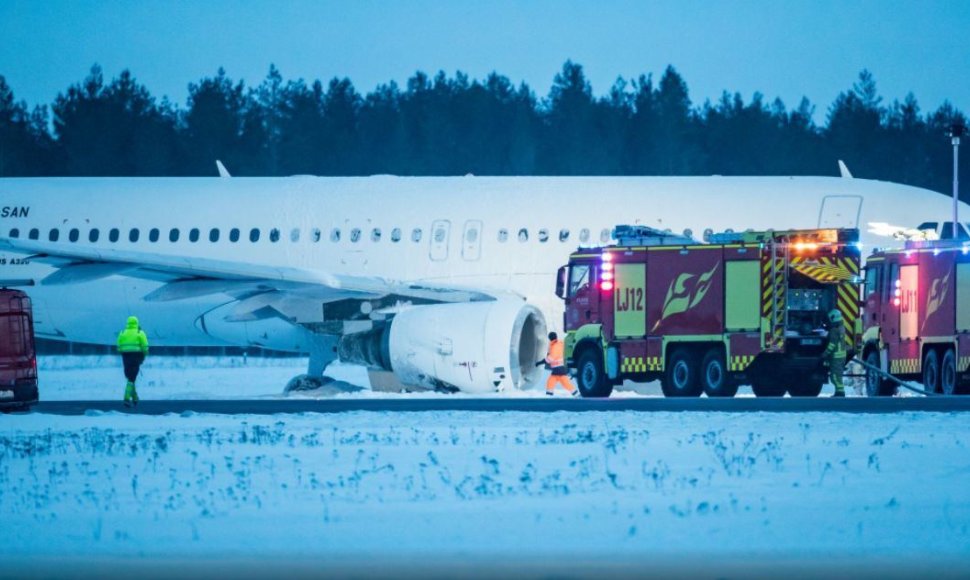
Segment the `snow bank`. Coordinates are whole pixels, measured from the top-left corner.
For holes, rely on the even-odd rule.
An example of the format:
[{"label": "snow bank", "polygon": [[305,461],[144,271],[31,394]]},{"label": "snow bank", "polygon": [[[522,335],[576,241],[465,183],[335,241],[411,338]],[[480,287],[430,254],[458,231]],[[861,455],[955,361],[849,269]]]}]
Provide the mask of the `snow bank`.
[{"label": "snow bank", "polygon": [[0,417],[0,560],[16,563],[51,556],[97,558],[241,557],[255,553],[270,559],[488,558],[495,556],[559,561],[605,555],[644,563],[654,558],[797,557],[811,561],[869,558],[904,566],[953,560],[965,570],[970,561],[970,454],[966,451],[964,414],[867,415],[825,414],[790,415],[701,413],[489,414],[429,412],[237,417],[202,415],[144,417],[109,414],[75,417],[32,415]]}]

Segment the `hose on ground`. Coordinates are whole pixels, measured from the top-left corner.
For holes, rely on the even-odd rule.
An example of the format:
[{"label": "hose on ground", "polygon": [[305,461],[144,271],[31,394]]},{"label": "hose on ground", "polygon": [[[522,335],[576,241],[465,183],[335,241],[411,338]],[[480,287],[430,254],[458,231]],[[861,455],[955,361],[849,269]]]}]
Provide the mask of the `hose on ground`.
[{"label": "hose on ground", "polygon": [[885,378],[911,391],[928,396],[938,396],[939,393],[928,391],[915,386],[911,383],[902,380],[884,371],[880,368],[869,364],[853,356],[848,362],[856,362],[865,368],[876,372]]}]

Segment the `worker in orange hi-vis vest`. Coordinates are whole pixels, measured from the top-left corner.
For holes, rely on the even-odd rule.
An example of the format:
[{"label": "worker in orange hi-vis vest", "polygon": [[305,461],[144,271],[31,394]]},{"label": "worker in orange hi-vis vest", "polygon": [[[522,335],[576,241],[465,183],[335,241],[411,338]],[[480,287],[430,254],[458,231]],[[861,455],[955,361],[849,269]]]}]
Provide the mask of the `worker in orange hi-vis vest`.
[{"label": "worker in orange hi-vis vest", "polygon": [[565,364],[564,351],[565,344],[559,340],[556,332],[550,332],[548,336],[550,342],[547,355],[544,362],[552,370],[546,384],[546,395],[553,396],[556,384],[560,385],[573,396],[577,396],[579,392],[572,384],[569,378],[568,370]]}]

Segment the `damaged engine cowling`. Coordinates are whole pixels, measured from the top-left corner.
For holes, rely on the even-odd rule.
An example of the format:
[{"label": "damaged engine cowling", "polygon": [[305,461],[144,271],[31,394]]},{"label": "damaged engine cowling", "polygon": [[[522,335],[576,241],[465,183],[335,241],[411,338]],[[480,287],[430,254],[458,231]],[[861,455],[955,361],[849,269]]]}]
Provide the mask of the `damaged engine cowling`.
[{"label": "damaged engine cowling", "polygon": [[392,371],[403,384],[427,388],[452,388],[471,393],[491,392],[526,386],[538,381],[543,371],[535,362],[544,359],[543,349],[546,342],[546,324],[539,310],[522,302],[508,300],[504,301],[418,306],[402,311],[381,327],[365,332],[346,335],[341,339],[338,349],[340,360],[377,369]]}]

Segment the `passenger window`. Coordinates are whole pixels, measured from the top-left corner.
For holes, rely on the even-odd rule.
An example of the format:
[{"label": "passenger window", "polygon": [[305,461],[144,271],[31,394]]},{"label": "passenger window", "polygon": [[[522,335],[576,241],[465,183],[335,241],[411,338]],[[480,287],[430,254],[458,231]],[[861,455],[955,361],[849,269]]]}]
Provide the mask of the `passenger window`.
[{"label": "passenger window", "polygon": [[353,243],[357,243],[360,239],[361,235],[361,230],[358,228],[353,228],[351,231],[350,237],[350,241]]},{"label": "passenger window", "polygon": [[200,230],[197,228],[193,228],[190,230],[189,237],[189,241],[193,243],[198,242],[198,241],[200,237]]},{"label": "passenger window", "polygon": [[74,228],[70,230],[69,235],[69,240],[72,242],[77,242],[79,238],[79,230],[75,228]]},{"label": "passenger window", "polygon": [[258,241],[260,237],[260,230],[257,228],[252,228],[250,232],[249,237],[250,241],[254,243]]},{"label": "passenger window", "polygon": [[314,243],[318,243],[321,239],[321,233],[320,229],[316,228],[315,227],[312,231],[312,240]]},{"label": "passenger window", "polygon": [[340,241],[341,237],[341,230],[338,228],[333,228],[330,235],[330,240],[335,243]]},{"label": "passenger window", "polygon": [[434,241],[439,244],[443,243],[446,239],[447,231],[444,226],[440,226],[434,230]]},{"label": "passenger window", "polygon": [[240,237],[240,230],[237,228],[232,228],[229,234],[229,238],[230,242],[234,243],[238,242],[238,241]]},{"label": "passenger window", "polygon": [[587,265],[575,265],[570,268],[570,276],[569,280],[568,297],[574,297],[578,290],[588,286],[589,280],[589,275],[590,267]]},{"label": "passenger window", "polygon": [[415,228],[412,232],[411,238],[413,242],[417,243],[421,241],[422,237],[422,230],[419,228]]},{"label": "passenger window", "polygon": [[600,241],[603,243],[607,243],[610,239],[610,233],[609,229],[603,229],[601,230],[600,235]]},{"label": "passenger window", "polygon": [[580,230],[579,238],[581,243],[587,243],[590,238],[590,231],[587,227]]},{"label": "passenger window", "polygon": [[381,238],[381,232],[380,228],[374,228],[371,233],[371,240],[374,242],[379,242]]},{"label": "passenger window", "polygon": [[112,228],[109,232],[109,241],[113,243],[118,242],[118,241],[120,237],[120,230],[116,228]]},{"label": "passenger window", "polygon": [[139,240],[139,236],[140,234],[138,229],[136,228],[132,228],[129,233],[129,240],[133,243],[138,241]]},{"label": "passenger window", "polygon": [[56,229],[51,229],[49,233],[49,241],[54,242],[58,241],[59,237],[59,230],[55,228]]},{"label": "passenger window", "polygon": [[34,228],[29,231],[28,237],[32,240],[36,240],[39,239],[39,229],[35,228]]},{"label": "passenger window", "polygon": [[300,230],[297,228],[295,228],[291,230],[290,234],[290,238],[291,242],[298,242],[300,237]]},{"label": "passenger window", "polygon": [[544,243],[548,242],[549,238],[549,233],[547,229],[544,228],[539,230],[538,235],[538,239],[540,243]]},{"label": "passenger window", "polygon": [[270,234],[269,235],[270,241],[274,243],[279,241],[280,237],[280,231],[276,228],[274,228],[270,230]]},{"label": "passenger window", "polygon": [[98,241],[100,232],[97,228],[93,229],[89,232],[89,242],[93,243]]},{"label": "passenger window", "polygon": [[210,242],[214,243],[219,241],[220,236],[220,232],[218,228],[212,228],[209,233],[209,238]]},{"label": "passenger window", "polygon": [[179,229],[175,228],[174,228],[170,230],[169,237],[170,242],[174,243],[178,241],[180,237],[180,233]]},{"label": "passenger window", "polygon": [[396,227],[392,229],[391,236],[391,241],[395,243],[399,242],[401,240],[402,234],[401,228]]},{"label": "passenger window", "polygon": [[160,236],[160,232],[158,228],[152,228],[149,233],[149,241],[153,243],[154,243],[158,241]]},{"label": "passenger window", "polygon": [[15,228],[12,228],[9,233],[9,237],[14,238],[18,238],[19,236],[19,229]]},{"label": "passenger window", "polygon": [[569,230],[564,228],[560,230],[559,235],[559,241],[564,243],[568,241],[570,235],[570,231]]},{"label": "passenger window", "polygon": [[523,228],[519,230],[518,235],[518,241],[521,242],[527,242],[529,237],[529,236],[527,228]]},{"label": "passenger window", "polygon": [[501,228],[498,232],[498,240],[501,244],[502,243],[506,242],[508,239],[509,233],[507,229],[505,228]]},{"label": "passenger window", "polygon": [[477,227],[467,227],[465,235],[465,241],[470,244],[474,244],[478,241],[478,237],[479,233]]}]

